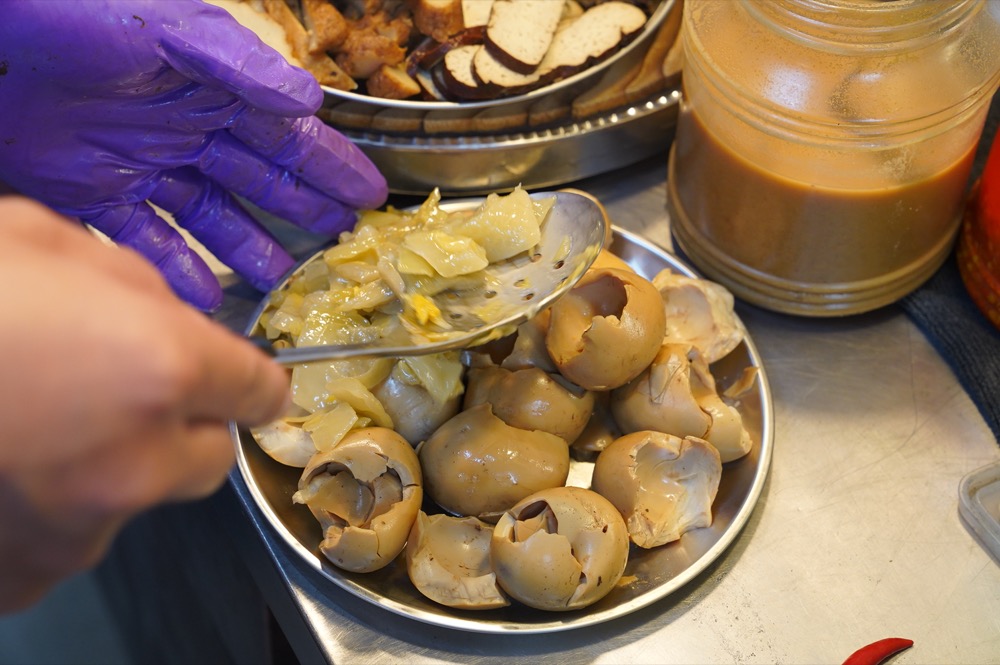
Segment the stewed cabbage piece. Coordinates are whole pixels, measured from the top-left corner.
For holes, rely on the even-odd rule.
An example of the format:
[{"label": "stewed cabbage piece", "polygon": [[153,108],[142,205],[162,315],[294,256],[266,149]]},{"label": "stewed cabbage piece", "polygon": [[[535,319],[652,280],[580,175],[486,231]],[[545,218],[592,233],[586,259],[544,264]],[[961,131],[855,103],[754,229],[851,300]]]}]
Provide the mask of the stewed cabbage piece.
[{"label": "stewed cabbage piece", "polygon": [[[404,344],[416,337],[431,341],[454,331],[438,302],[452,291],[484,288],[486,266],[532,249],[540,241],[540,229],[556,198],[536,200],[520,187],[507,195],[491,194],[476,210],[450,211],[441,208],[439,191],[434,191],[415,211],[394,209],[361,211],[355,228],[340,235],[337,243],[301,268],[284,287],[273,292],[260,320],[261,331],[274,345],[299,347],[335,344],[364,344],[379,339]],[[312,441],[317,451],[329,450],[350,431],[369,426],[397,428],[396,419],[438,421],[451,415],[463,390],[464,368],[456,352],[397,359],[362,358],[295,365],[289,378],[296,412],[284,420],[282,427],[258,428],[254,432],[264,448],[281,456],[283,463],[301,466]],[[405,384],[410,413],[380,404],[378,395],[399,394]],[[423,435],[426,428],[406,426],[412,437]],[[279,436],[290,438],[294,443],[279,440]]]}]

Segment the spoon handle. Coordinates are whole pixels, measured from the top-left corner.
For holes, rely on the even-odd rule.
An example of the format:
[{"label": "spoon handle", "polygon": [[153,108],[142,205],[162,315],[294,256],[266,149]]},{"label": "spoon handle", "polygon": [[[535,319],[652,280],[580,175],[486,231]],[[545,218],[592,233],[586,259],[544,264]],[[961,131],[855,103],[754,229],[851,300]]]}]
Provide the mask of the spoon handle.
[{"label": "spoon handle", "polygon": [[250,336],[249,340],[281,365],[290,366],[314,362],[326,362],[361,357],[398,357],[423,355],[448,351],[468,344],[468,339],[452,339],[415,345],[401,345],[391,346],[374,343],[360,344],[323,345],[283,348],[274,348],[269,340],[260,336]]}]

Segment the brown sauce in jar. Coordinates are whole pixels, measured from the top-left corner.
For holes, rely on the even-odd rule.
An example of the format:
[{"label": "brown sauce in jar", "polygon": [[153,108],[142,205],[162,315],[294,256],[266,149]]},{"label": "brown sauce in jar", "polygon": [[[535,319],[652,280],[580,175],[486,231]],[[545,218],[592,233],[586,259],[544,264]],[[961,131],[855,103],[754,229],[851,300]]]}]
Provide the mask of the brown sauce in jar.
[{"label": "brown sauce in jar", "polygon": [[[670,166],[672,173],[684,172],[684,178],[671,178],[672,222],[681,247],[690,253],[693,245],[711,250],[712,258],[707,260],[724,272],[749,275],[780,290],[801,291],[804,298],[843,300],[851,310],[850,300],[869,297],[851,293],[882,288],[874,282],[898,282],[901,275],[911,271],[920,282],[943,262],[960,221],[962,193],[971,169],[975,145],[947,167],[909,179],[872,179],[840,188],[796,180],[759,167],[728,148],[689,109],[681,114]],[[884,295],[885,304],[918,285],[904,278],[901,291]],[[803,173],[817,167],[803,163]],[[796,310],[794,303],[776,309]],[[761,298],[739,292],[753,301]],[[738,292],[741,286],[726,284]]]}]

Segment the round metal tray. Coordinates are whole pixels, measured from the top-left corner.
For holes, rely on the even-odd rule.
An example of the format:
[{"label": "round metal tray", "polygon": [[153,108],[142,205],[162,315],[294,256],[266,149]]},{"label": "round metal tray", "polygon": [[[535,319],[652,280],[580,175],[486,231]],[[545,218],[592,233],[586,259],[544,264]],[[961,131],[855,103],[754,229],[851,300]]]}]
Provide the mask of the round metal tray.
[{"label": "round metal tray", "polygon": [[[713,508],[713,526],[688,531],[679,541],[647,551],[633,545],[623,580],[631,580],[618,586],[604,598],[588,608],[570,612],[545,612],[517,604],[499,610],[461,611],[438,605],[423,596],[410,584],[402,557],[382,570],[366,574],[352,574],[334,567],[318,551],[322,530],[306,507],[291,503],[301,470],[281,465],[265,455],[247,430],[233,427],[238,469],[253,499],[278,537],[288,544],[304,564],[315,569],[332,584],[383,609],[425,623],[466,631],[485,633],[545,633],[575,629],[608,621],[641,609],[675,592],[704,570],[730,546],[748,520],[759,498],[770,464],[773,436],[771,398],[764,369],[752,340],[747,338],[739,347],[711,368],[722,389],[735,381],[749,365],[759,369],[751,390],[742,398],[738,408],[754,443],[749,455],[724,466],[721,483]],[[640,273],[650,278],[665,267],[693,277],[694,271],[664,250],[631,233],[615,228],[612,250]],[[593,465],[574,461],[570,475],[572,484],[587,484]],[[264,308],[263,302],[252,318],[246,332],[251,332]]]},{"label": "round metal tray", "polygon": [[425,195],[438,187],[444,196],[479,195],[511,189],[519,185],[532,190],[558,186],[625,167],[659,153],[665,155],[673,139],[681,93],[675,88],[642,103],[589,119],[547,129],[499,136],[438,137],[421,135],[405,136],[341,129],[375,164],[387,179],[391,191],[396,194]]}]

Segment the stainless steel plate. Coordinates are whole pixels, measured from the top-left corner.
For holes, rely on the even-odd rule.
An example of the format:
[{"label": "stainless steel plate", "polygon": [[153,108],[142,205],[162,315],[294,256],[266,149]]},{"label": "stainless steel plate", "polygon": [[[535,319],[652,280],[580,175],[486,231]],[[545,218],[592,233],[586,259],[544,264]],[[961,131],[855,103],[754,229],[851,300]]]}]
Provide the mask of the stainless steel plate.
[{"label": "stainless steel plate", "polygon": [[[612,620],[654,603],[676,591],[705,569],[730,546],[748,520],[762,490],[771,460],[773,434],[771,398],[764,369],[752,340],[747,338],[737,349],[712,368],[721,388],[735,381],[747,366],[759,368],[752,390],[743,397],[739,409],[755,444],[746,457],[725,465],[715,505],[713,526],[686,532],[679,541],[651,550],[632,548],[624,579],[633,581],[619,586],[599,602],[583,610],[561,613],[539,611],[517,604],[503,609],[476,612],[452,610],[426,599],[410,584],[402,559],[379,571],[367,574],[350,574],[331,565],[318,552],[321,528],[306,508],[291,501],[301,471],[278,464],[263,453],[247,430],[233,427],[238,468],[255,502],[277,536],[290,546],[304,564],[320,572],[332,584],[389,611],[424,623],[465,631],[485,633],[545,633],[580,628]],[[647,278],[666,268],[694,277],[694,271],[664,250],[631,233],[615,227],[612,250]],[[590,465],[575,462],[570,478],[589,479]],[[251,320],[247,333],[252,330],[263,308],[263,303]]]},{"label": "stainless steel plate", "polygon": [[594,78],[618,62],[625,60],[635,61],[642,58],[648,45],[675,4],[676,0],[656,0],[644,27],[632,41],[609,57],[573,75],[522,94],[480,101],[453,102],[449,101],[395,100],[382,98],[335,89],[327,86],[322,86],[328,103],[350,101],[372,106],[375,110],[387,108],[425,111],[465,109],[482,109],[516,103],[536,100],[548,95],[553,94]]},{"label": "stainless steel plate", "polygon": [[425,195],[437,187],[446,196],[486,194],[511,189],[518,185],[531,189],[554,187],[628,166],[659,153],[665,156],[673,138],[681,96],[680,89],[663,93],[645,102],[589,119],[550,128],[497,136],[401,136],[345,129],[338,129],[367,155],[385,176],[392,192],[399,194]]}]

